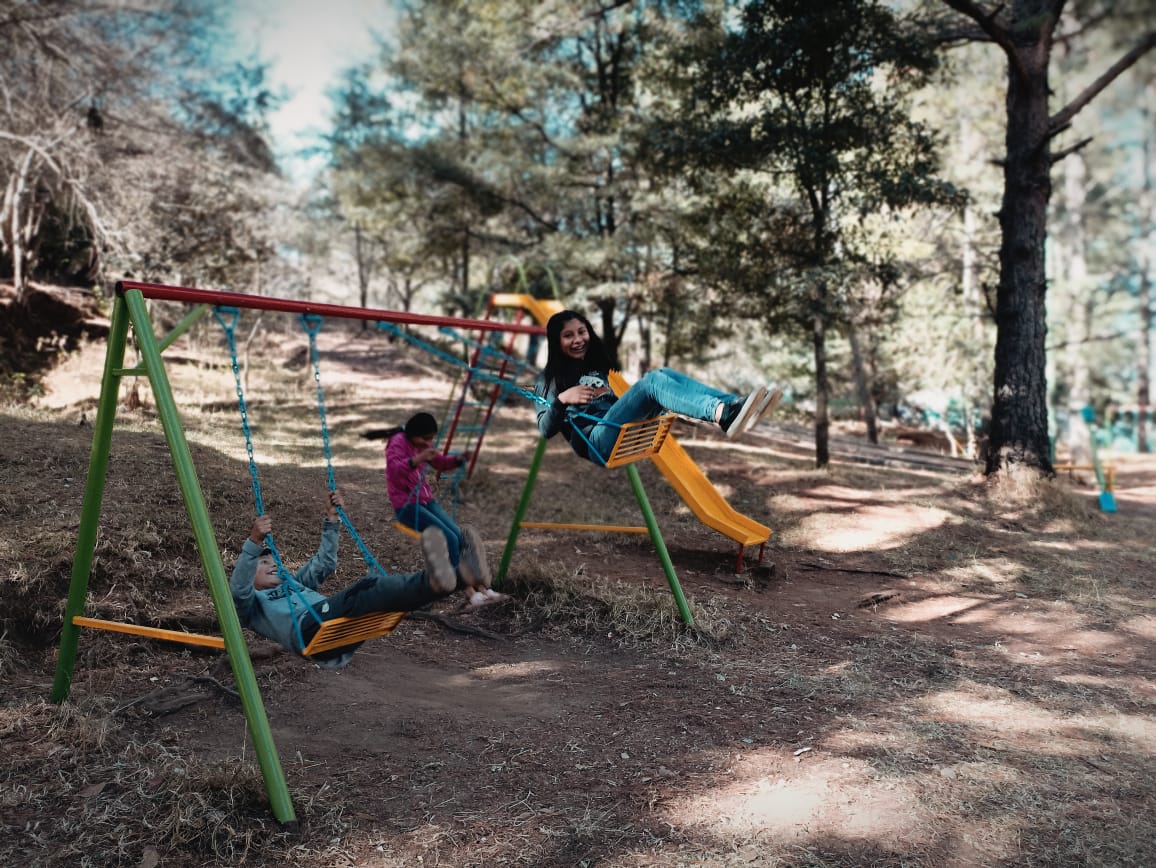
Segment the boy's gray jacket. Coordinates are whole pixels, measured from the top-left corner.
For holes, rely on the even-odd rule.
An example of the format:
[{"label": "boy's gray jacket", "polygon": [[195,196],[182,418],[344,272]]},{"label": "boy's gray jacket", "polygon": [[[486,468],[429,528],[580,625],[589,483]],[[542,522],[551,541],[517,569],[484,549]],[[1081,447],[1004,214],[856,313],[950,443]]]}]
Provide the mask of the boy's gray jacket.
[{"label": "boy's gray jacket", "polygon": [[340,522],[325,519],[319,549],[293,576],[299,587],[290,592],[286,582],[270,590],[256,590],[253,584],[258,561],[264,546],[247,538],[231,574],[230,588],[235,607],[241,623],[266,637],[274,640],[290,650],[299,653],[294,625],[298,620],[304,626],[314,622],[302,598],[321,616],[326,597],[317,590],[336,569]]}]

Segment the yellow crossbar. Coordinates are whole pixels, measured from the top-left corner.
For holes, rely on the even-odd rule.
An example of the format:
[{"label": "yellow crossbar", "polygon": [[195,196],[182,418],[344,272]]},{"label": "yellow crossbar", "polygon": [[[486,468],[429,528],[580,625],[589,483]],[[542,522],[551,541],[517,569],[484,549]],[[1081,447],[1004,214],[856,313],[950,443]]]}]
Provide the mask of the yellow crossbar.
[{"label": "yellow crossbar", "polygon": [[[1082,470],[1091,472],[1095,472],[1096,468],[1095,465],[1057,464],[1052,467],[1057,472],[1070,472]],[[1103,468],[1105,479],[1105,490],[1110,491],[1114,491],[1114,485],[1115,469],[1114,465],[1105,465]]]},{"label": "yellow crossbar", "polygon": [[665,414],[654,418],[627,423],[621,427],[614,447],[605,464],[606,468],[613,468],[633,462],[651,455],[661,449],[676,417],[672,414]]},{"label": "yellow crossbar", "polygon": [[648,533],[649,529],[644,526],[623,526],[565,523],[522,521],[520,527],[525,528],[571,530],[616,532],[625,533]]},{"label": "yellow crossbar", "polygon": [[324,622],[302,653],[307,656],[358,643],[390,633],[405,616],[406,612],[373,612],[364,615],[338,618]]},{"label": "yellow crossbar", "polygon": [[74,616],[72,620],[74,625],[78,626],[136,635],[194,645],[224,649],[224,641],[222,637],[176,631],[79,616]]}]

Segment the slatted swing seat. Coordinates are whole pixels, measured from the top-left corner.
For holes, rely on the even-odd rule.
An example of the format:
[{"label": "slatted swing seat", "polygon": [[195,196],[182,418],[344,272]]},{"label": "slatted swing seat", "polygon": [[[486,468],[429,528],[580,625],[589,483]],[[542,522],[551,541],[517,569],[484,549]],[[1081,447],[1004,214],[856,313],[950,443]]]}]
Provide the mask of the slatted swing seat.
[{"label": "slatted swing seat", "polygon": [[675,414],[663,414],[656,417],[627,423],[621,426],[618,437],[610,454],[604,462],[604,466],[609,469],[631,463],[655,454],[662,448],[676,418]]},{"label": "slatted swing seat", "polygon": [[392,632],[405,616],[406,612],[374,612],[354,617],[342,617],[322,622],[317,632],[302,651],[302,656],[309,657],[313,655],[360,643],[375,638],[379,638]]}]

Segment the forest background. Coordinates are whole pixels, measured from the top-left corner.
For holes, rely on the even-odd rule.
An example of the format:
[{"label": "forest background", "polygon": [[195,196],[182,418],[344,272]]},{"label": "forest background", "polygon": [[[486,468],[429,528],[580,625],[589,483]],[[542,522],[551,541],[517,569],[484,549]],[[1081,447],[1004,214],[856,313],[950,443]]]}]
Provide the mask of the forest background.
[{"label": "forest background", "polygon": [[[1047,480],[1008,493],[967,481],[972,462],[853,468],[832,459],[832,421],[847,415],[868,440],[893,417],[947,427],[996,480],[1018,467],[1049,477],[1053,434],[1066,432],[1071,455],[1090,442],[1081,409],[1147,408],[1153,259],[1153,3],[1143,2],[894,3],[414,2],[398,6],[394,35],[374,62],[348,70],[317,151],[328,167],[302,190],[278,163],[267,120],[280,99],[262,58],[224,64],[215,50],[229,23],[218,2],[0,2],[0,367],[6,620],[0,626],[0,818],[10,861],[31,864],[488,864],[946,865],[1151,863],[1152,464],[1120,462],[1117,516]],[[590,312],[630,375],[669,362],[737,390],[771,378],[789,389],[780,429],[733,445],[691,432],[696,458],[735,505],[774,524],[772,567],[733,576],[732,557],[661,488],[655,498],[698,624],[676,624],[646,543],[542,541],[519,559],[508,605],[484,608],[469,638],[416,618],[334,678],[259,642],[251,642],[278,742],[299,758],[290,775],[305,834],[274,828],[220,658],[86,636],[74,703],[46,702],[73,557],[103,332],[115,280],[126,278],[398,310],[478,315],[493,289],[549,295]],[[92,612],[177,629],[215,630],[184,516],[164,476],[171,461],[147,405],[131,390],[92,578]],[[444,398],[447,383],[420,359],[366,329],[325,335],[351,496],[394,564],[414,563],[379,511],[380,455],[357,432]],[[318,468],[281,438],[314,414],[300,335],[271,315],[246,332],[245,367],[280,461],[266,464],[293,551],[309,551]],[[188,332],[177,387],[225,549],[245,533],[252,511],[219,337],[206,322]],[[491,431],[489,460],[464,504],[492,547],[505,538],[534,430],[526,407],[514,407]],[[629,494],[608,475],[582,498],[607,514]],[[544,472],[544,485],[573,482],[569,454]],[[798,422],[809,427],[804,452],[787,448]],[[185,312],[154,305],[160,328]]]},{"label": "forest background", "polygon": [[389,10],[393,36],[374,61],[348,69],[318,147],[330,166],[304,191],[289,183],[274,158],[267,119],[279,100],[260,57],[224,66],[213,49],[229,19],[215,3],[9,3],[0,22],[5,88],[0,112],[1,274],[11,278],[18,300],[7,308],[0,362],[7,394],[35,391],[36,372],[66,348],[69,327],[27,303],[32,283],[74,283],[105,297],[119,277],[391,308],[477,313],[493,289],[528,291],[595,312],[598,326],[633,374],[660,363],[690,367],[737,389],[770,376],[815,420],[816,464],[824,466],[830,413],[858,415],[875,439],[875,420],[916,404],[935,421],[950,417],[973,455],[986,435],[988,473],[1024,466],[1047,473],[1057,432],[1087,451],[1080,409],[1132,406],[1146,448],[1153,251],[1153,4],[1147,0],[1105,3],[1027,0],[992,8],[962,0],[885,5],[845,0],[817,12],[801,2],[408,3]]}]

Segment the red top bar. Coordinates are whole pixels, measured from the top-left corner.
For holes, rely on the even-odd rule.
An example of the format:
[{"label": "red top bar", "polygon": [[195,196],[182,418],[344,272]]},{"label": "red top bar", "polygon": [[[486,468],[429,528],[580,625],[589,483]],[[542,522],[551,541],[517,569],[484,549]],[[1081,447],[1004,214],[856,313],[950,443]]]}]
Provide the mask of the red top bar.
[{"label": "red top bar", "polygon": [[488,320],[418,314],[304,301],[223,291],[170,286],[126,280],[116,283],[116,292],[121,295],[126,291],[138,291],[146,298],[249,309],[263,309],[292,313],[417,325],[447,326],[499,332],[513,332],[531,334],[545,334],[545,328],[537,325],[495,322]]}]

